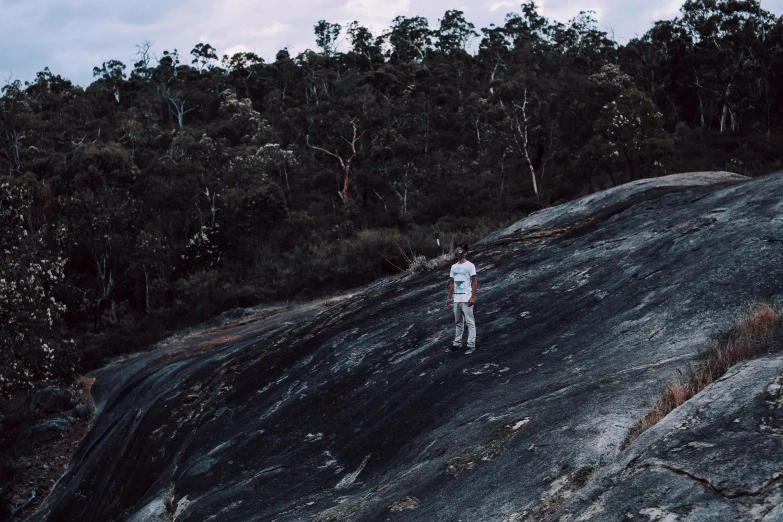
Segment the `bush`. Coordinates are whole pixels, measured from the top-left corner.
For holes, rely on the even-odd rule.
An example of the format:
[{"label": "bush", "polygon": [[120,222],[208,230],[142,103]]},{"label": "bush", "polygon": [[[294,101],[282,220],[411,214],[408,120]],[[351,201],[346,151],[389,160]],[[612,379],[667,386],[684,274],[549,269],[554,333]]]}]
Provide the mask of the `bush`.
[{"label": "bush", "polygon": [[36,195],[33,188],[22,183],[2,182],[0,186],[0,244],[2,248],[0,263],[0,323],[4,324],[0,332],[0,390],[7,395],[26,392],[37,384],[54,380],[68,380],[74,376],[75,360],[72,342],[61,342],[60,318],[66,307],[54,298],[55,286],[61,284],[64,279],[65,260],[62,248],[66,235],[64,228],[45,225],[36,221],[34,210]]}]

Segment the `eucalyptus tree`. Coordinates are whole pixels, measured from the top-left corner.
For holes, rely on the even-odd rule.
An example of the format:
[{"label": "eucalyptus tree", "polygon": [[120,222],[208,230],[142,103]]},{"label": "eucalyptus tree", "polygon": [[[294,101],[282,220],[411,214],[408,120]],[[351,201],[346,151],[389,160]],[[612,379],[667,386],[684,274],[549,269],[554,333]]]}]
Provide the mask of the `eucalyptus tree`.
[{"label": "eucalyptus tree", "polygon": [[479,35],[475,30],[475,26],[466,20],[463,11],[455,10],[448,10],[439,21],[439,28],[432,33],[437,40],[436,48],[441,52],[445,54],[452,54],[458,51],[465,52],[471,40]]},{"label": "eucalyptus tree", "polygon": [[339,37],[343,27],[338,23],[330,23],[324,20],[320,20],[314,27],[314,30],[316,38],[316,44],[321,50],[324,56],[328,57],[334,54],[339,43]]},{"label": "eucalyptus tree", "polygon": [[199,43],[189,52],[193,57],[191,64],[196,66],[197,69],[201,72],[206,68],[210,68],[214,67],[214,63],[218,61],[218,55],[216,49],[207,43]]},{"label": "eucalyptus tree", "polygon": [[411,17],[397,16],[392,22],[392,26],[385,35],[391,47],[389,55],[392,63],[407,62],[414,60],[423,61],[432,47],[433,32],[429,27],[428,20],[420,16]]},{"label": "eucalyptus tree", "polygon": [[112,93],[117,103],[120,103],[120,88],[126,77],[124,70],[126,69],[125,64],[117,60],[112,60],[103,63],[101,67],[93,67],[93,76],[97,78],[99,82],[106,91]]},{"label": "eucalyptus tree", "polygon": [[372,68],[373,64],[382,61],[382,38],[374,36],[371,31],[367,28],[355,21],[347,26],[347,34],[351,44],[351,53],[362,59],[355,61],[357,68],[364,70],[368,68]]},{"label": "eucalyptus tree", "polygon": [[[352,118],[347,124],[342,126],[348,127],[348,131],[340,134],[328,136],[329,140],[337,143],[332,146],[331,150],[319,145],[315,145],[311,143],[309,133],[306,138],[307,144],[311,149],[321,152],[334,159],[339,163],[339,176],[337,177],[338,195],[345,210],[350,200],[349,189],[354,179],[353,164],[359,154],[356,146],[363,136],[358,131],[358,124],[356,118]],[[341,141],[345,143],[338,147]]]},{"label": "eucalyptus tree", "polygon": [[134,64],[134,68],[132,74],[135,74],[143,78],[148,79],[151,73],[150,69],[150,65],[153,58],[152,48],[155,43],[145,39],[141,44],[136,44],[136,54],[137,60]]},{"label": "eucalyptus tree", "polygon": [[755,105],[745,100],[759,94],[757,86],[762,85],[761,91],[766,93],[769,71],[769,53],[778,46],[766,37],[772,33],[776,21],[770,13],[762,9],[758,0],[687,0],[681,7],[683,28],[692,39],[691,61],[693,84],[696,88],[700,106],[700,120],[708,125],[716,125],[721,134],[730,129],[735,132],[745,107]]}]

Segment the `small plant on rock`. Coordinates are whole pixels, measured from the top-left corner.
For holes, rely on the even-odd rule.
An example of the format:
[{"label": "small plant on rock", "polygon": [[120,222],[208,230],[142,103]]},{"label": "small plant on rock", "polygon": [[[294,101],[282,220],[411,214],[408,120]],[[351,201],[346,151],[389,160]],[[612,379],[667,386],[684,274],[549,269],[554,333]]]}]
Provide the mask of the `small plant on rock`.
[{"label": "small plant on rock", "polygon": [[671,412],[721,377],[733,366],[741,361],[783,348],[776,335],[783,327],[783,311],[766,304],[760,304],[753,307],[731,331],[717,339],[703,354],[697,367],[686,377],[676,377],[666,385],[662,394],[648,413],[634,423],[626,439],[620,446],[621,451],[642,433],[659,422]]}]

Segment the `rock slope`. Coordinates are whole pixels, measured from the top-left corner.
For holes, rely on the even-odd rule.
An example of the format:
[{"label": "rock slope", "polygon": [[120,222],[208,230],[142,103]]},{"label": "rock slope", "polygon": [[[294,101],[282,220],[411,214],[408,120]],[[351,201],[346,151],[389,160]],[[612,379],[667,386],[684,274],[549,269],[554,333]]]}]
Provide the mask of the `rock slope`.
[{"label": "rock slope", "polygon": [[692,362],[715,334],[729,328],[752,301],[776,301],[783,293],[777,272],[783,265],[783,173],[751,180],[729,173],[697,173],[637,182],[538,213],[478,244],[470,259],[478,266],[478,351],[470,356],[447,351],[452,333],[452,313],[444,308],[448,267],[385,281],[330,308],[294,312],[187,341],[103,369],[95,374],[96,421],[65,474],[34,520],[44,521],[338,521],[414,520],[431,521],[612,520],[783,520],[779,479],[783,456],[780,413],[783,360],[773,356],[742,364],[617,454],[631,424],[652,404],[666,379]]}]

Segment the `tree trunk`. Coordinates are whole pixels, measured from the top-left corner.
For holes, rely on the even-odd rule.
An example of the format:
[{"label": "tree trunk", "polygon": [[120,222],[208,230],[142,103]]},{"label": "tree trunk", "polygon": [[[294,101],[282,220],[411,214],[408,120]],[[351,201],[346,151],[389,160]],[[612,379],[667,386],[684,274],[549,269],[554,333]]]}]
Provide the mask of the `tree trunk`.
[{"label": "tree trunk", "polygon": [[723,134],[725,129],[726,123],[727,118],[729,110],[729,98],[731,86],[731,81],[727,85],[726,90],[724,96],[724,103],[720,123],[720,133]]},{"label": "tree trunk", "polygon": [[495,64],[492,71],[489,84],[490,84],[490,86],[489,91],[491,95],[494,94],[494,89],[493,85],[495,78],[497,69],[500,63],[499,59]]},{"label": "tree trunk", "polygon": [[306,142],[310,148],[323,152],[337,159],[341,166],[343,174],[342,188],[340,189],[338,184],[338,194],[341,199],[344,209],[348,201],[348,189],[351,179],[350,172],[352,160],[356,157],[357,153],[356,146],[357,141],[362,137],[357,135],[357,130],[356,119],[350,120],[353,128],[353,135],[350,141],[344,138],[344,140],[351,148],[352,155],[345,160],[340,156],[335,153],[318,146],[311,145],[309,141],[309,134],[306,138]]},{"label": "tree trunk", "polygon": [[350,164],[345,167],[342,188],[340,195],[342,202],[344,206],[348,203],[348,189],[350,181]]},{"label": "tree trunk", "polygon": [[284,158],[283,163],[283,170],[286,189],[286,195],[290,195],[290,188],[287,170],[285,160]]},{"label": "tree trunk", "polygon": [[534,193],[538,198],[539,194],[537,183],[535,171],[530,163],[529,158],[528,160],[528,164],[532,180]]},{"label": "tree trunk", "polygon": [[426,106],[425,121],[425,128],[424,151],[425,157],[428,153],[429,146],[430,128],[430,122],[431,118],[429,97],[425,99]]},{"label": "tree trunk", "polygon": [[524,100],[522,108],[524,125],[523,134],[523,145],[524,155],[531,174],[534,192],[537,198],[539,194],[537,183],[535,170],[531,161],[528,150],[529,146],[528,139],[528,130],[527,126],[528,120],[526,113],[527,99],[527,88],[524,91]]},{"label": "tree trunk", "polygon": [[610,166],[610,168],[608,169],[611,181],[612,181],[613,187],[617,187],[617,184],[614,176],[613,171]]},{"label": "tree trunk", "polygon": [[151,298],[150,279],[147,267],[145,266],[143,267],[145,278],[145,315],[150,316],[150,311],[151,305],[150,307]]}]

